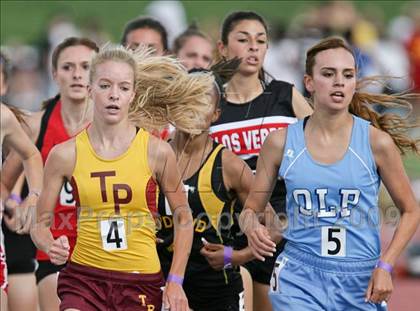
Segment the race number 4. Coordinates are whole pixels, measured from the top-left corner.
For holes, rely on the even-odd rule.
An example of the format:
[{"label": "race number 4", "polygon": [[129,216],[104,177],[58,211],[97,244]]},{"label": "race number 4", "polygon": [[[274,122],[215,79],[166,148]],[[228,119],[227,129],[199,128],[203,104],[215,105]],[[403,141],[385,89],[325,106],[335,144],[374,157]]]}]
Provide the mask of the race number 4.
[{"label": "race number 4", "polygon": [[101,221],[101,235],[102,239],[103,249],[107,251],[119,250],[123,250],[127,249],[127,242],[125,229],[124,220],[122,219],[110,219]]},{"label": "race number 4", "polygon": [[326,226],[321,228],[321,255],[328,257],[346,257],[346,229],[341,227]]}]

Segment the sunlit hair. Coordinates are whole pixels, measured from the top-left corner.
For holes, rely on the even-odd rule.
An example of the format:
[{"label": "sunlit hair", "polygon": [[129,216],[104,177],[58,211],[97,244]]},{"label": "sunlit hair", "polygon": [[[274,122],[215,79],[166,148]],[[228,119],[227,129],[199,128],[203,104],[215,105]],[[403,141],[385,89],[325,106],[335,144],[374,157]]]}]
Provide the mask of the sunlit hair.
[{"label": "sunlit hair", "polygon": [[95,76],[97,66],[108,61],[113,61],[126,63],[133,69],[134,77],[134,87],[135,97],[129,108],[129,118],[135,125],[148,129],[158,129],[162,128],[170,123],[182,131],[195,135],[201,133],[200,126],[205,120],[205,112],[208,112],[211,106],[207,98],[213,87],[214,77],[210,74],[206,74],[194,76],[189,75],[179,60],[168,56],[154,56],[152,50],[142,46],[133,51],[123,47],[107,46],[96,55],[92,62],[90,77],[91,82]]},{"label": "sunlit hair", "polygon": [[136,71],[137,65],[133,55],[130,51],[123,47],[110,44],[106,44],[100,51],[92,60],[89,75],[89,82],[92,84],[96,75],[98,65],[102,64],[109,61],[121,62],[129,65],[133,72],[133,81],[137,80],[136,79]]},{"label": "sunlit hair", "polygon": [[[373,84],[383,83],[391,77],[379,76],[374,77],[368,77],[357,81],[355,93],[349,107],[349,112],[371,122],[371,124],[377,128],[386,132],[390,135],[402,154],[410,150],[420,153],[420,140],[412,139],[407,133],[408,129],[418,127],[419,124],[410,122],[408,115],[404,118],[396,114],[388,113],[380,114],[373,109],[374,104],[385,107],[398,107],[405,108],[410,113],[412,109],[411,101],[412,102],[420,99],[420,94],[414,93],[403,93],[387,95],[388,94],[377,94],[367,93],[362,91],[367,86]],[[338,37],[330,37],[320,41],[306,52],[306,60],[305,71],[307,75],[312,76],[317,54],[325,50],[343,48],[351,54],[356,62],[355,54],[346,41]]]}]

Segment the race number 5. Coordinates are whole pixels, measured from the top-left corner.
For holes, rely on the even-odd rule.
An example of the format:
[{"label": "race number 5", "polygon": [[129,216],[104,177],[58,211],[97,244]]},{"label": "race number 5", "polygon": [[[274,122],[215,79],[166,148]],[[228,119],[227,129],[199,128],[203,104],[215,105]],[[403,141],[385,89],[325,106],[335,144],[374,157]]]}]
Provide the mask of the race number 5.
[{"label": "race number 5", "polygon": [[127,249],[127,242],[125,229],[124,220],[122,219],[110,219],[101,221],[101,235],[102,239],[103,249],[107,251],[119,250],[123,250]]},{"label": "race number 5", "polygon": [[327,227],[322,227],[321,236],[321,255],[329,257],[346,257],[346,229],[341,227],[331,227],[325,226]]}]

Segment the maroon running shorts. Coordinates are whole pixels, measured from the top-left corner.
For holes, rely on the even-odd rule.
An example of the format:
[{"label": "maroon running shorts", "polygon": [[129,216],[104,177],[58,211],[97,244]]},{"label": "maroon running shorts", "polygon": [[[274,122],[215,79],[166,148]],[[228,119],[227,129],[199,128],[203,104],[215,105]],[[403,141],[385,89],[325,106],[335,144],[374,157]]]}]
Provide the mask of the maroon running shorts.
[{"label": "maroon running shorts", "polygon": [[69,262],[65,268],[59,272],[57,293],[61,301],[60,307],[60,311],[72,308],[78,309],[84,311],[127,310],[140,311],[160,311],[162,303],[162,292],[161,287],[165,285],[162,272],[152,274],[130,273],[100,269]]}]

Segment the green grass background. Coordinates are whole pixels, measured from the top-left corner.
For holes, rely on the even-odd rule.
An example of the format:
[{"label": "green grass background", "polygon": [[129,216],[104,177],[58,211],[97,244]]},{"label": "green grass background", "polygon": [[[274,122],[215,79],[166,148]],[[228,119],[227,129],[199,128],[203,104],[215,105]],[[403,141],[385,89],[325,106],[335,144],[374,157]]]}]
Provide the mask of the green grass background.
[{"label": "green grass background", "polygon": [[[70,16],[78,23],[93,19],[97,20],[103,25],[105,30],[111,34],[113,39],[117,40],[126,21],[144,13],[144,9],[150,1],[9,1],[1,0],[1,45],[13,39],[25,42],[32,42],[44,34],[47,25],[53,15],[59,13],[64,13]],[[186,10],[188,21],[196,20],[203,25],[220,25],[225,15],[234,10],[253,10],[258,12],[268,19],[288,23],[292,17],[304,11],[325,1],[259,1],[182,1]],[[400,13],[401,9],[410,1],[353,1],[360,12],[372,17],[373,16],[385,21]]]},{"label": "green grass background", "polygon": [[404,165],[407,173],[411,180],[412,179],[420,179],[420,158],[418,155],[410,154],[409,154],[404,157]]}]

